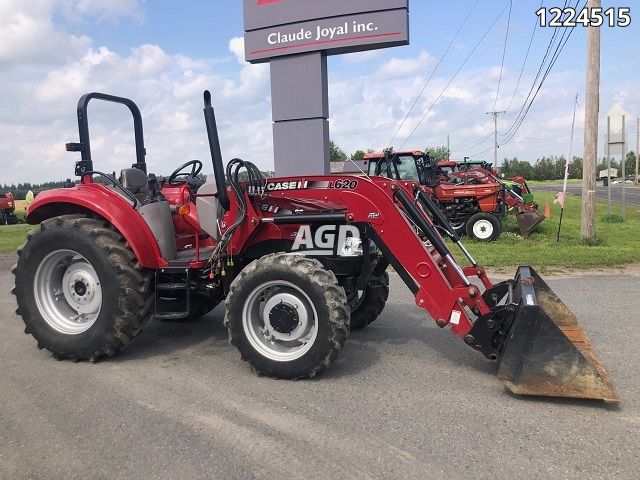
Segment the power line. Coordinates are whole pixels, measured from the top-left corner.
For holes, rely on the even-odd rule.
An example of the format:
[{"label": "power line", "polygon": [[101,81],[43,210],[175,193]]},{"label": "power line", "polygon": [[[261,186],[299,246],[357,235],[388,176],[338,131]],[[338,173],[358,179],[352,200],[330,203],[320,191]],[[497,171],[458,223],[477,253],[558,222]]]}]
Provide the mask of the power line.
[{"label": "power line", "polygon": [[405,139],[399,150],[401,150],[409,139],[415,132],[425,119],[433,107],[440,99],[459,73],[476,51],[482,42],[494,27],[510,3],[510,1],[505,4],[505,5],[488,29],[485,32],[473,48],[462,64],[454,74],[447,84],[421,118],[418,123],[408,136]]},{"label": "power line", "polygon": [[497,103],[499,96],[502,79],[504,67],[504,63],[506,52],[507,43],[509,34],[510,24],[511,19],[512,7],[512,0],[509,3],[509,9],[508,18],[503,49],[499,78],[493,110],[494,112],[496,109]]},{"label": "power line", "polygon": [[[514,100],[518,90],[523,74],[528,58],[536,31],[538,26],[538,20],[536,17],[534,25],[528,46],[523,63],[517,82],[514,92],[508,105],[506,109],[508,112]],[[544,3],[544,0],[542,0],[540,4],[541,9]]]},{"label": "power line", "polygon": [[[492,146],[482,151],[466,155],[467,157],[472,158],[481,155],[490,151],[493,150],[494,147]],[[497,168],[497,164],[495,167]]]},{"label": "power line", "polygon": [[428,85],[451,48],[458,37],[464,26],[479,2],[479,0],[476,1],[467,14],[455,35],[429,77],[412,105],[408,111],[387,146],[390,147],[413,110],[422,96]]},{"label": "power line", "polygon": [[464,150],[469,150],[474,148],[490,138],[494,133],[493,132],[489,132],[486,136],[483,136],[480,140],[471,142],[466,144],[464,144],[453,149],[453,150],[457,151]]},{"label": "power line", "polygon": [[[546,80],[550,72],[557,61],[564,48],[570,37],[576,27],[572,27],[570,30],[563,43],[559,44],[547,69],[536,91],[517,126],[506,140],[502,144],[504,145],[510,142],[514,138],[525,119],[529,111]],[[561,40],[562,43],[562,37]]]},{"label": "power line", "polygon": [[[516,119],[509,129],[504,134],[500,134],[504,137],[508,137],[502,144],[506,144],[514,138],[525,119],[546,80],[571,36],[575,27],[570,28],[572,29],[564,30],[563,33],[553,54],[551,55],[551,59],[538,85],[537,89],[535,89],[535,83],[533,85],[531,91],[535,90],[534,96],[529,95]],[[579,2],[580,1],[576,2],[576,8]]]},{"label": "power line", "polygon": [[[546,63],[553,46],[557,37],[559,29],[558,28],[554,28],[552,37],[549,42],[544,56],[536,74],[526,98],[521,107],[515,118],[514,122],[504,135],[508,134],[518,121],[529,101]],[[564,7],[566,8],[569,0],[565,0]]]}]

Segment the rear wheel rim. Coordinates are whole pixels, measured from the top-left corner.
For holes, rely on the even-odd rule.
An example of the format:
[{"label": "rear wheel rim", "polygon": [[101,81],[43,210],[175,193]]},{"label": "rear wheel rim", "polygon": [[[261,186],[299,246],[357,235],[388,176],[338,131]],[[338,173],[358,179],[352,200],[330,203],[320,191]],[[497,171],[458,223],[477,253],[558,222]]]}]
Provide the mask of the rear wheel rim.
[{"label": "rear wheel rim", "polygon": [[246,336],[253,348],[265,357],[273,361],[284,362],[292,361],[300,358],[308,352],[314,344],[318,334],[318,317],[316,309],[308,295],[301,289],[292,283],[277,280],[263,283],[254,289],[249,295],[244,305],[242,314],[243,326]]},{"label": "rear wheel rim", "polygon": [[491,237],[494,231],[494,227],[492,223],[488,220],[483,219],[474,223],[473,228],[473,232],[475,237],[482,240],[485,240]]},{"label": "rear wheel rim", "polygon": [[60,249],[47,254],[39,264],[34,277],[34,294],[36,305],[41,316],[50,327],[60,333],[68,335],[75,335],[85,332],[91,328],[99,316],[102,302],[102,286],[96,271],[87,259],[79,253],[69,249]]}]

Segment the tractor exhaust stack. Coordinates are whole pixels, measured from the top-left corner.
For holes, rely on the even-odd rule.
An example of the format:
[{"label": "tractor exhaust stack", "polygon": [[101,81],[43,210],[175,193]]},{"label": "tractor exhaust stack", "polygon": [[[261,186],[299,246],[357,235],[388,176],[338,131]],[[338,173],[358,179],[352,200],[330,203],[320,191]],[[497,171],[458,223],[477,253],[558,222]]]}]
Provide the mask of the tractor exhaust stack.
[{"label": "tractor exhaust stack", "polygon": [[575,316],[531,267],[520,267],[515,278],[514,297],[520,299],[502,349],[497,376],[513,393],[525,395],[566,397],[602,400],[607,403],[619,403],[620,399],[586,332],[579,326]]}]

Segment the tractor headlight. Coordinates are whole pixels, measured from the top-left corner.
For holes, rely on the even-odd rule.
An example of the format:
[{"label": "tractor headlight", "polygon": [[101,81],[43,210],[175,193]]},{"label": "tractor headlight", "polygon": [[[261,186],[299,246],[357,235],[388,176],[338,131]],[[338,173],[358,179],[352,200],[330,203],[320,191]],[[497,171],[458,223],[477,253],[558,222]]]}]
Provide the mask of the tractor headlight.
[{"label": "tractor headlight", "polygon": [[349,257],[362,256],[363,254],[362,239],[355,237],[346,237],[344,243],[340,250],[339,255],[345,257]]}]

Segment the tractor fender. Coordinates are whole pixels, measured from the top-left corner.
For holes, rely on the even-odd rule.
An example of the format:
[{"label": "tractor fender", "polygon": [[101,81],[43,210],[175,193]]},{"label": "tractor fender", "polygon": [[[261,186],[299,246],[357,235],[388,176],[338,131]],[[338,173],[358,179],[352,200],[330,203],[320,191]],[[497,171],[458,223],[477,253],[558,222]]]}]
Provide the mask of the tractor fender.
[{"label": "tractor fender", "polygon": [[70,188],[54,189],[40,193],[29,207],[26,216],[27,223],[34,225],[48,219],[59,215],[76,214],[90,214],[98,216],[112,224],[126,240],[134,252],[141,266],[154,269],[166,266],[167,262],[163,258],[156,240],[151,230],[142,217],[123,197],[102,185],[94,183],[82,184]]}]

